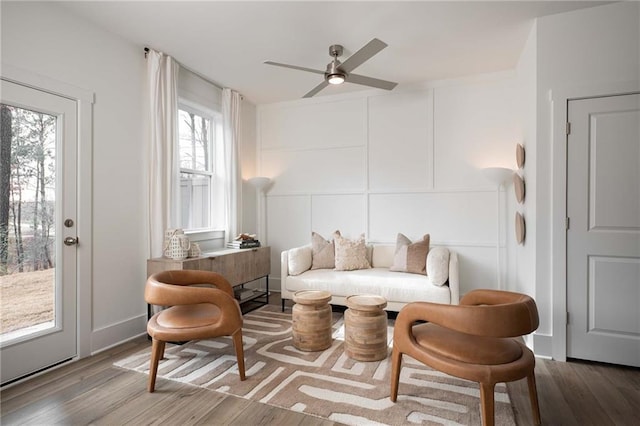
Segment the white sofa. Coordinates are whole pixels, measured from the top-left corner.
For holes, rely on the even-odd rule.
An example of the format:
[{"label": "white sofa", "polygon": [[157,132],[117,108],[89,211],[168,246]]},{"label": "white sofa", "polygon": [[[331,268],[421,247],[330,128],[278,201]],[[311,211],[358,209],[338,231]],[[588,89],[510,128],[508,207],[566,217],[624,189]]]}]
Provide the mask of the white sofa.
[{"label": "white sofa", "polygon": [[[459,304],[459,278],[457,254],[449,249],[448,265],[436,266],[432,268],[448,268],[448,270],[435,271],[431,276],[445,276],[448,280],[442,285],[434,285],[428,276],[403,272],[394,272],[389,270],[394,260],[396,244],[374,244],[367,246],[368,251],[367,256],[372,268],[349,271],[338,271],[334,269],[311,269],[311,245],[283,251],[281,255],[281,293],[283,311],[286,300],[292,300],[294,292],[302,290],[326,290],[332,294],[331,304],[346,306],[346,297],[357,294],[376,294],[384,297],[387,301],[386,310],[398,312],[407,302],[424,301],[447,304]],[[290,274],[291,256],[295,252],[295,269],[305,271],[295,275]]]}]

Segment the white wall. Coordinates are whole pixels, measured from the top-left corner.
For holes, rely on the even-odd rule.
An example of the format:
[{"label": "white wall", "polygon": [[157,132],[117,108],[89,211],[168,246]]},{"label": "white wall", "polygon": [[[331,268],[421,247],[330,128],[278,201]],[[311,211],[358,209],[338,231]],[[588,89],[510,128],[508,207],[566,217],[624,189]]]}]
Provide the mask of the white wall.
[{"label": "white wall", "polygon": [[[536,224],[535,208],[536,204],[536,58],[537,25],[533,23],[530,32],[516,67],[517,76],[519,117],[522,127],[522,138],[520,142],[525,148],[525,164],[520,170],[514,162],[514,171],[522,177],[525,183],[525,198],[523,203],[519,204],[513,194],[509,205],[508,218],[514,218],[517,211],[524,216],[525,223],[525,239],[522,245],[517,244],[514,224],[508,227],[507,239],[509,248],[506,263],[509,270],[508,274],[507,289],[527,294],[535,298],[536,292],[535,270]],[[529,346],[533,348],[533,336],[529,335],[524,338]],[[511,185],[510,195],[514,193]],[[513,154],[515,156],[515,148]]]},{"label": "white wall", "polygon": [[250,234],[257,233],[257,196],[255,188],[246,181],[249,179],[258,175],[256,163],[257,148],[256,141],[256,106],[244,99],[241,104],[241,112],[240,127],[238,139],[239,143],[239,156],[241,164],[241,168],[240,172],[242,179],[242,220],[240,228],[240,232],[244,232]]},{"label": "white wall", "polygon": [[[282,250],[309,243],[311,231],[316,231],[327,237],[337,229],[351,238],[365,232],[368,241],[394,243],[399,231],[415,240],[430,232],[432,244],[449,246],[460,254],[461,284],[463,293],[475,288],[497,288],[496,267],[497,195],[495,186],[484,177],[480,168],[492,166],[515,167],[515,143],[521,140],[516,73],[508,72],[450,81],[434,82],[420,89],[388,92],[373,91],[347,96],[326,96],[258,107],[259,162],[262,175],[273,177],[274,185],[268,194],[267,207],[268,242],[272,249],[272,274],[275,285],[279,285],[280,273],[279,258]],[[504,219],[510,198],[503,195],[501,207],[502,227],[513,226],[512,217]],[[506,246],[504,227],[501,245]]]},{"label": "white wall", "polygon": [[[563,277],[553,277],[553,266],[564,259],[564,253],[553,251],[558,239],[564,239],[564,233],[552,234],[554,221],[563,220],[561,203],[553,202],[553,195],[564,190],[564,176],[553,176],[554,149],[565,141],[553,139],[553,134],[561,134],[565,123],[552,123],[553,106],[549,98],[560,93],[588,93],[599,87],[607,87],[640,82],[640,4],[636,2],[620,2],[612,4],[543,18],[537,22],[537,74],[536,185],[536,298],[540,314],[540,324],[535,341],[536,353],[543,352],[550,357],[553,353],[564,352],[564,348],[552,347],[552,331],[564,327],[566,308],[562,299],[554,296],[556,290],[567,286]],[[566,343],[563,339],[553,339],[553,345],[564,347]]]},{"label": "white wall", "polygon": [[[524,216],[526,231],[523,245],[515,245],[514,257],[515,261],[510,263],[515,269],[515,277],[513,290],[535,296],[536,283],[535,276],[536,216],[536,141],[536,58],[537,25],[533,25],[517,66],[519,93],[519,108],[520,120],[522,124],[523,138],[521,142],[525,149],[525,163],[523,168],[519,169],[515,166],[517,172],[523,179],[525,183],[525,196],[524,203],[518,204],[514,197],[512,205],[514,207],[512,217],[517,210]],[[516,241],[512,226],[511,229],[512,234],[509,240]]]}]

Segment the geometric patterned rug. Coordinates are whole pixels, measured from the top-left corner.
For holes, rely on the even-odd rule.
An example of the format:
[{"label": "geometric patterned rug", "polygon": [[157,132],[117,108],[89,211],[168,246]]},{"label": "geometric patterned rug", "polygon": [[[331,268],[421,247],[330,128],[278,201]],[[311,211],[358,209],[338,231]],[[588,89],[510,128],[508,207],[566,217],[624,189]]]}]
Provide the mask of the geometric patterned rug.
[{"label": "geometric patterned rug", "polygon": [[[343,352],[344,326],[342,314],[334,312],[333,343],[326,351],[302,352],[293,347],[291,339],[291,313],[282,313],[278,306],[268,305],[244,315],[243,337],[246,372],[246,381],[239,380],[235,355],[231,339],[227,337],[190,342],[183,345],[166,344],[165,357],[159,364],[156,388],[162,389],[163,379],[173,380],[351,425],[406,424],[481,425],[478,384],[449,376],[431,369],[404,354],[397,403],[389,401],[391,358],[373,362],[361,362],[350,359]],[[515,421],[506,386],[499,383],[495,389],[495,413],[496,425],[514,425]],[[116,366],[148,374],[150,348],[116,362]],[[392,348],[393,322],[391,319],[388,331],[389,347]]]}]

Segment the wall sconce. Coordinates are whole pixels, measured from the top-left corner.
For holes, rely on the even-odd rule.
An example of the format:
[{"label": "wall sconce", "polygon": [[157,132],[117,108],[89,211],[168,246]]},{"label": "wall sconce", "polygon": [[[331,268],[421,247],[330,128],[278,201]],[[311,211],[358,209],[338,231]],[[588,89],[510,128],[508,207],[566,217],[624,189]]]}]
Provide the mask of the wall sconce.
[{"label": "wall sconce", "polygon": [[496,185],[497,191],[497,220],[496,263],[498,285],[498,289],[502,290],[501,252],[500,238],[501,234],[501,221],[500,208],[501,204],[500,195],[500,187],[505,186],[506,188],[507,183],[511,180],[514,173],[512,169],[501,167],[489,167],[482,169],[482,171],[486,178]]},{"label": "wall sconce", "polygon": [[266,225],[266,192],[272,183],[272,180],[268,177],[255,177],[248,179],[249,183],[256,188],[258,217],[257,233],[265,246],[267,244]]},{"label": "wall sconce", "polygon": [[257,190],[261,192],[265,190],[271,183],[272,181],[270,178],[266,177],[253,177],[248,180],[248,182],[254,186]]},{"label": "wall sconce", "polygon": [[507,182],[511,178],[514,173],[512,169],[501,167],[488,167],[482,169],[482,171],[486,177],[493,183],[499,187],[501,185]]}]

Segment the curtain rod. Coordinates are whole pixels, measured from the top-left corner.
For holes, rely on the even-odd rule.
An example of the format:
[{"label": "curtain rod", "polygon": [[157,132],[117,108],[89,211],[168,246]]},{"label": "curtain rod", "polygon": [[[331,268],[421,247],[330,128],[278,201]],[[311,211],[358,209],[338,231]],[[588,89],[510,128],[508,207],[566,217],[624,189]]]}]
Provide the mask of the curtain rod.
[{"label": "curtain rod", "polygon": [[[181,63],[177,61],[179,65],[182,68],[192,73],[206,82],[222,90],[224,89],[221,85],[215,82],[195,71],[185,66]],[[147,57],[150,49],[148,47],[144,47],[144,53],[146,59]]]}]

